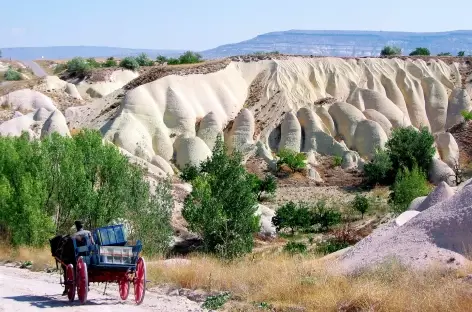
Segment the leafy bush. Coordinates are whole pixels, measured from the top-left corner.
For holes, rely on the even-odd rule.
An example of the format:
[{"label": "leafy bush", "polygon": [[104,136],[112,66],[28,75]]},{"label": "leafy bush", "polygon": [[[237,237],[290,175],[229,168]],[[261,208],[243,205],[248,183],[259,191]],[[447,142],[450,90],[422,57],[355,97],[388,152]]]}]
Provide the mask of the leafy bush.
[{"label": "leafy bush", "polygon": [[156,58],[156,62],[160,64],[166,63],[168,61],[167,57],[160,55],[159,54]]},{"label": "leafy bush", "polygon": [[305,164],[306,156],[306,155],[302,153],[298,153],[294,151],[287,149],[283,149],[278,152],[277,157],[279,158],[277,162],[277,168],[280,170],[281,165],[285,165],[288,166],[291,170],[296,171],[300,171],[306,168],[306,162]]},{"label": "leafy bush", "polygon": [[472,111],[468,111],[465,110],[461,111],[461,114],[465,121],[469,121],[472,120]]},{"label": "leafy bush", "polygon": [[66,64],[68,73],[75,76],[84,76],[90,73],[92,66],[84,58],[80,57],[75,57],[67,62]]},{"label": "leafy bush", "polygon": [[326,206],[326,201],[322,200],[318,201],[314,208],[314,209],[311,221],[314,225],[318,224],[320,226],[322,231],[327,231],[330,227],[340,223],[342,219],[342,216],[340,212],[334,209]]},{"label": "leafy bush", "polygon": [[406,167],[398,173],[396,177],[395,182],[391,188],[392,191],[390,195],[389,202],[392,206],[394,211],[398,213],[404,212],[408,207],[412,200],[418,197],[428,195],[431,190],[426,178],[425,173],[416,165],[410,170]]},{"label": "leafy bush", "polygon": [[55,133],[39,141],[30,139],[26,132],[19,137],[0,137],[0,207],[0,228],[7,232],[10,244],[41,246],[55,234],[67,234],[77,218],[83,220],[86,228],[91,229],[113,223],[120,218],[127,219],[131,226],[130,239],[139,238],[144,242],[146,254],[162,253],[169,245],[172,233],[170,221],[173,202],[169,183],[158,184],[154,196],[150,191],[149,183],[144,180],[144,170],[128,162],[127,158],[120,153],[114,145],[103,144],[100,131],[83,130],[72,137],[63,137]]},{"label": "leafy bush", "polygon": [[332,253],[345,248],[358,242],[362,237],[353,229],[351,224],[347,223],[341,227],[334,229],[331,234],[332,236],[326,240],[318,244],[317,251],[323,254],[327,254]]},{"label": "leafy bush", "polygon": [[367,180],[367,183],[371,185],[380,184],[388,184],[393,169],[393,165],[390,159],[388,152],[384,150],[378,149],[375,154],[372,160],[364,165],[364,174]]},{"label": "leafy bush", "polygon": [[103,67],[116,67],[118,65],[115,59],[113,58],[115,57],[109,57],[109,59],[108,57],[104,63],[103,62]]},{"label": "leafy bush", "polygon": [[408,55],[413,56],[429,56],[430,54],[430,53],[429,49],[421,47],[419,47],[417,48]]},{"label": "leafy bush", "polygon": [[465,51],[459,51],[458,53],[458,57],[464,57],[465,55]]},{"label": "leafy bush", "polygon": [[202,56],[198,53],[190,51],[187,51],[179,57],[179,63],[182,64],[189,64],[198,63],[203,61]]},{"label": "leafy bush", "polygon": [[67,70],[67,64],[65,64],[59,63],[61,64],[57,64],[54,69],[54,74],[59,74]]},{"label": "leafy bush", "polygon": [[253,245],[253,234],[257,232],[260,227],[259,223],[260,217],[256,216],[257,206],[257,201],[250,182],[250,178],[242,164],[242,156],[238,153],[228,154],[220,135],[213,150],[212,157],[201,163],[198,169],[201,174],[191,181],[192,191],[185,199],[182,214],[189,225],[189,230],[199,235],[203,240],[204,251],[215,253],[224,258],[230,259],[252,251]]},{"label": "leafy bush", "polygon": [[182,170],[180,177],[181,179],[187,182],[190,182],[196,179],[200,173],[199,168],[198,168],[195,166],[194,166],[187,164]]},{"label": "leafy bush", "polygon": [[325,255],[336,252],[337,251],[345,248],[349,246],[350,245],[346,242],[340,241],[335,238],[330,238],[326,240],[321,242],[317,245],[317,246],[316,250],[320,253],[324,255]]},{"label": "leafy bush", "polygon": [[85,61],[90,65],[91,68],[100,68],[101,66],[102,65],[93,58],[89,58]]},{"label": "leafy bush", "polygon": [[333,165],[334,167],[338,167],[342,165],[342,160],[343,160],[341,156],[334,156],[333,159]]},{"label": "leafy bush", "polygon": [[277,231],[281,231],[283,229],[290,229],[292,236],[296,230],[307,229],[312,225],[312,214],[308,206],[304,203],[299,203],[297,204],[291,201],[285,204],[276,211],[275,215],[272,219],[272,224],[275,226]]},{"label": "leafy bush", "polygon": [[386,144],[386,148],[393,166],[395,173],[399,170],[405,167],[411,170],[416,163],[423,171],[427,172],[429,168],[435,153],[434,142],[434,137],[425,126],[419,132],[412,127],[408,127],[406,128],[397,128],[393,130],[390,138]]},{"label": "leafy bush", "polygon": [[265,176],[263,180],[260,179],[257,175],[253,174],[249,174],[249,182],[253,191],[257,196],[258,201],[261,201],[263,193],[264,194],[274,194],[277,188],[277,183],[276,179],[273,175],[269,174]]},{"label": "leafy bush", "polygon": [[216,310],[220,308],[231,298],[231,294],[229,292],[225,292],[220,294],[212,296],[208,296],[202,306],[202,308],[210,310]]},{"label": "leafy bush", "polygon": [[383,56],[388,56],[401,55],[401,48],[394,46],[385,46],[381,51],[380,55]]},{"label": "leafy bush", "polygon": [[311,231],[315,229],[315,226],[319,226],[321,230],[326,231],[332,226],[341,223],[341,213],[331,208],[327,207],[325,201],[319,201],[312,207],[303,202],[296,204],[292,201],[277,209],[275,216],[272,219],[272,223],[276,228],[277,232],[283,229],[290,229],[292,236],[297,231],[303,230],[304,231]]},{"label": "leafy bush", "polygon": [[4,79],[7,81],[17,81],[22,80],[22,78],[21,73],[15,70],[14,70],[10,67],[4,74]]},{"label": "leafy bush", "polygon": [[285,251],[292,254],[301,253],[306,253],[307,249],[307,245],[301,242],[295,242],[291,241],[286,244],[283,249]]},{"label": "leafy bush", "polygon": [[123,68],[128,69],[135,71],[138,69],[139,69],[140,66],[136,58],[132,57],[125,57],[120,61],[119,66]]},{"label": "leafy bush", "polygon": [[437,54],[439,55],[437,56],[451,56],[451,53],[449,52],[442,52]]},{"label": "leafy bush", "polygon": [[143,53],[140,54],[140,55],[136,57],[136,60],[140,66],[152,66],[154,65],[154,61],[149,58],[148,58],[147,54]]},{"label": "leafy bush", "polygon": [[369,210],[370,206],[370,203],[367,197],[359,194],[356,194],[356,195],[351,205],[352,205],[353,208],[360,213],[361,213],[363,219],[365,213]]}]

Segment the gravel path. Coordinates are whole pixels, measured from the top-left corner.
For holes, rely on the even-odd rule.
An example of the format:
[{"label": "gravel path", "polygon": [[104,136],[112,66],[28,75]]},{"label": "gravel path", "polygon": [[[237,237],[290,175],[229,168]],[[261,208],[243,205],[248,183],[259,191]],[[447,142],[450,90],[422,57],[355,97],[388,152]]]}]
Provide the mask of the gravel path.
[{"label": "gravel path", "polygon": [[101,312],[116,311],[142,312],[146,311],[177,312],[186,312],[203,311],[198,303],[191,301],[184,297],[176,296],[159,295],[148,290],[145,295],[144,302],[138,306],[134,304],[133,298],[134,298],[132,287],[127,301],[123,301],[119,298],[117,287],[113,285],[108,285],[106,295],[103,295],[104,285],[90,284],[90,290],[88,294],[88,300],[85,305],[81,305],[77,299],[72,303],[69,302],[66,296],[61,296],[63,288],[59,283],[59,274],[54,274],[40,273],[22,269],[0,266],[0,312],[39,311],[47,307],[48,311]]}]

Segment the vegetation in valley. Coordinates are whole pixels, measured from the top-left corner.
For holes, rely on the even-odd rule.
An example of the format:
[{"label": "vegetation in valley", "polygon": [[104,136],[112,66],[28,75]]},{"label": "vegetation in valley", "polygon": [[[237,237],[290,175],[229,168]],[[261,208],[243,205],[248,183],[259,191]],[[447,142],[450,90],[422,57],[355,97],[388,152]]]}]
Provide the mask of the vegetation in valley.
[{"label": "vegetation in valley", "polygon": [[56,133],[39,140],[31,140],[26,132],[20,137],[0,137],[0,207],[0,231],[11,245],[42,246],[54,235],[69,233],[75,219],[83,220],[86,228],[90,229],[118,222],[123,219],[127,219],[131,226],[130,239],[137,238],[142,240],[148,254],[157,254],[165,251],[169,243],[172,232],[170,222],[173,205],[170,183],[159,183],[156,187],[155,192],[151,192],[149,185],[144,179],[143,169],[128,162],[127,158],[120,153],[114,145],[104,144],[99,131],[83,130],[71,137],[63,137]]}]

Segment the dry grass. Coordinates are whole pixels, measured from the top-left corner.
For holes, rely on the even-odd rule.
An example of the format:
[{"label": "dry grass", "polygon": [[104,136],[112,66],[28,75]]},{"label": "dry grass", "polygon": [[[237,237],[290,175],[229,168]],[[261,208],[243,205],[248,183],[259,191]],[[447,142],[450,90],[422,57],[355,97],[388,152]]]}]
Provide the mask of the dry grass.
[{"label": "dry grass", "polygon": [[55,262],[48,248],[39,248],[25,247],[13,248],[5,244],[0,244],[0,262],[13,261],[18,262],[22,262],[32,261],[32,271],[41,271],[48,267],[55,267]]},{"label": "dry grass", "polygon": [[398,266],[393,266],[354,277],[349,277],[328,275],[321,261],[313,257],[293,257],[277,254],[263,257],[252,256],[240,261],[228,264],[209,257],[196,256],[191,258],[191,265],[183,266],[164,267],[159,265],[147,265],[151,280],[166,283],[171,283],[183,288],[202,289],[209,291],[231,291],[238,300],[234,305],[232,311],[251,311],[253,303],[266,302],[275,307],[277,311],[293,311],[293,307],[300,311],[444,311],[469,311],[472,304],[472,285],[464,282],[460,279],[465,273],[457,273],[441,274],[437,271],[432,271],[422,274],[408,271]]}]

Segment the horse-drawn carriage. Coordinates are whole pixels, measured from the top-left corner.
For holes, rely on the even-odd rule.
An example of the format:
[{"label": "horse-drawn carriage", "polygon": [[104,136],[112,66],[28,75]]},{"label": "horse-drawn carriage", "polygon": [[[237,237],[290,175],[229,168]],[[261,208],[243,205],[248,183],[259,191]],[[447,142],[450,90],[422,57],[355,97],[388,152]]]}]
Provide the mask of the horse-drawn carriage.
[{"label": "horse-drawn carriage", "polygon": [[127,300],[131,282],[134,287],[134,299],[138,305],[142,303],[144,298],[146,285],[146,267],[144,259],[140,255],[143,246],[139,240],[132,246],[128,246],[126,235],[123,224],[96,228],[92,233],[92,237],[85,235],[81,237],[67,236],[57,236],[50,241],[52,255],[61,266],[64,271],[64,283],[69,300],[74,302],[76,291],[79,300],[82,304],[86,302],[89,287],[89,283],[117,283],[121,300]]}]

